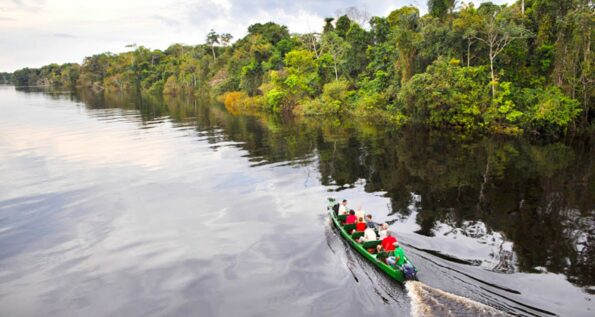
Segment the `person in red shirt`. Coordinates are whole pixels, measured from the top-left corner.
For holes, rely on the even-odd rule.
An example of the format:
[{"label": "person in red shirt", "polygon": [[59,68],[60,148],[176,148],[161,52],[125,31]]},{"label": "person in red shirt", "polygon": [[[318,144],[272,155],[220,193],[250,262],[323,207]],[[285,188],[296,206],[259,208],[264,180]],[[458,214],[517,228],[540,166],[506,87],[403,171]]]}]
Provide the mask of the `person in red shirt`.
[{"label": "person in red shirt", "polygon": [[396,238],[391,235],[393,234],[389,231],[387,231],[386,236],[378,247],[378,252],[382,251],[389,252],[396,250],[395,249],[394,243],[398,242]]},{"label": "person in red shirt", "polygon": [[367,224],[361,216],[358,220],[358,222],[356,224],[356,231],[360,232],[364,232],[367,227]]},{"label": "person in red shirt", "polygon": [[349,215],[347,215],[345,223],[348,224],[352,224],[356,223],[355,211],[354,210],[350,210]]}]

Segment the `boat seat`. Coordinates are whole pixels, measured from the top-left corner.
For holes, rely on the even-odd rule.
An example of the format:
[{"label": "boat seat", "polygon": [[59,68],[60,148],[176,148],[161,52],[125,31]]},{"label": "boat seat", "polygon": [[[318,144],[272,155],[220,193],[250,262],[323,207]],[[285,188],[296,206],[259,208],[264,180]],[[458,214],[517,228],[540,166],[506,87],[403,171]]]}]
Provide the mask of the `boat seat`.
[{"label": "boat seat", "polygon": [[378,253],[376,257],[377,259],[378,260],[384,263],[385,263],[385,259],[389,257],[387,256],[391,256],[390,255],[388,252],[382,251]]},{"label": "boat seat", "polygon": [[366,249],[373,248],[377,248],[375,247],[381,243],[381,241],[380,240],[376,240],[374,241],[367,241],[362,244],[362,246]]},{"label": "boat seat", "polygon": [[337,218],[340,223],[344,223],[346,220],[346,216],[348,215],[338,215]]},{"label": "boat seat", "polygon": [[358,239],[364,235],[364,232],[355,232],[352,234],[352,238],[357,241]]},{"label": "boat seat", "polygon": [[355,230],[356,226],[356,224],[354,223],[352,224],[347,224],[342,227],[348,232],[348,233],[353,230]]}]

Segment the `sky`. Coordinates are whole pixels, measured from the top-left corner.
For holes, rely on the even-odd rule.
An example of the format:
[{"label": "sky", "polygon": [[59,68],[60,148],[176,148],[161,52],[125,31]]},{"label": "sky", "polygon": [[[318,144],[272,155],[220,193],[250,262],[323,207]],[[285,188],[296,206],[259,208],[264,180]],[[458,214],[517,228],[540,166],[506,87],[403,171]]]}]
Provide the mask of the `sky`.
[{"label": "sky", "polygon": [[[193,45],[204,43],[206,35],[211,28],[220,33],[230,33],[237,39],[245,35],[248,26],[255,23],[265,23],[271,21],[288,26],[290,31],[298,33],[321,31],[324,17],[336,15],[337,11],[352,7],[364,9],[372,16],[386,16],[393,10],[405,5],[415,5],[423,13],[427,12],[425,0],[395,0],[391,1],[375,0],[292,0],[286,1],[274,0],[116,0],[0,0],[0,72],[11,72],[22,67],[38,67],[52,63],[76,62],[81,63],[84,57],[103,52],[116,53],[129,50],[126,46],[132,44],[143,45],[152,49],[164,49],[175,42]],[[493,0],[494,3],[512,2],[512,0]],[[474,0],[476,4],[484,1]]]}]

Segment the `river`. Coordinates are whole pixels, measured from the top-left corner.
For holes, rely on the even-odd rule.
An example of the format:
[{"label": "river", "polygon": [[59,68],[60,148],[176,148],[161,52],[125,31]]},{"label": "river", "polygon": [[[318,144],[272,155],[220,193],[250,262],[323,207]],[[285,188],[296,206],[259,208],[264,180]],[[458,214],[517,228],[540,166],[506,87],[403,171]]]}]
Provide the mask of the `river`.
[{"label": "river", "polygon": [[[593,316],[595,309],[595,136],[585,136],[545,142],[523,137],[471,137],[452,132],[380,128],[364,121],[345,119],[291,119],[230,109],[211,101],[158,98],[18,88],[0,85],[0,316],[382,316],[429,315],[472,316],[493,310],[494,315],[551,316]],[[326,210],[326,198],[348,199],[351,208],[363,207],[378,223],[387,221],[418,268],[420,283],[404,285],[394,282],[348,247],[331,225]]]}]

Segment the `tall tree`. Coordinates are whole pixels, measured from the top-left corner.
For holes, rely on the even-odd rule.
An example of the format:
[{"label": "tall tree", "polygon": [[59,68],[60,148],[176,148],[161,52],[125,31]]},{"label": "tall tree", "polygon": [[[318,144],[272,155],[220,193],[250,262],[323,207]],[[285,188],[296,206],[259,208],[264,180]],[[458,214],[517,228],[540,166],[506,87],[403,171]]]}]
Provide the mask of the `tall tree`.
[{"label": "tall tree", "polygon": [[387,19],[392,28],[395,35],[395,40],[398,54],[396,64],[401,73],[401,82],[404,83],[410,79],[413,75],[413,68],[415,56],[418,44],[422,39],[419,24],[419,11],[417,8],[409,6],[405,6],[390,13]]},{"label": "tall tree", "polygon": [[323,35],[321,44],[323,52],[327,53],[332,57],[333,63],[333,67],[335,75],[335,80],[338,80],[339,76],[339,66],[343,60],[346,53],[350,48],[349,44],[334,32],[328,32]]},{"label": "tall tree", "polygon": [[213,59],[216,63],[216,55],[214,47],[215,45],[220,43],[219,38],[220,38],[218,34],[217,34],[212,28],[208,34],[207,33],[206,42],[209,46],[210,45],[213,57]]},{"label": "tall tree", "polygon": [[488,57],[490,64],[492,98],[496,93],[496,87],[497,81],[494,64],[496,59],[499,55],[509,44],[515,40],[531,37],[532,33],[523,27],[516,24],[510,17],[508,11],[504,11],[499,7],[493,9],[493,7],[482,11],[480,6],[481,23],[478,29],[471,34],[469,36],[486,45],[488,49]]}]

